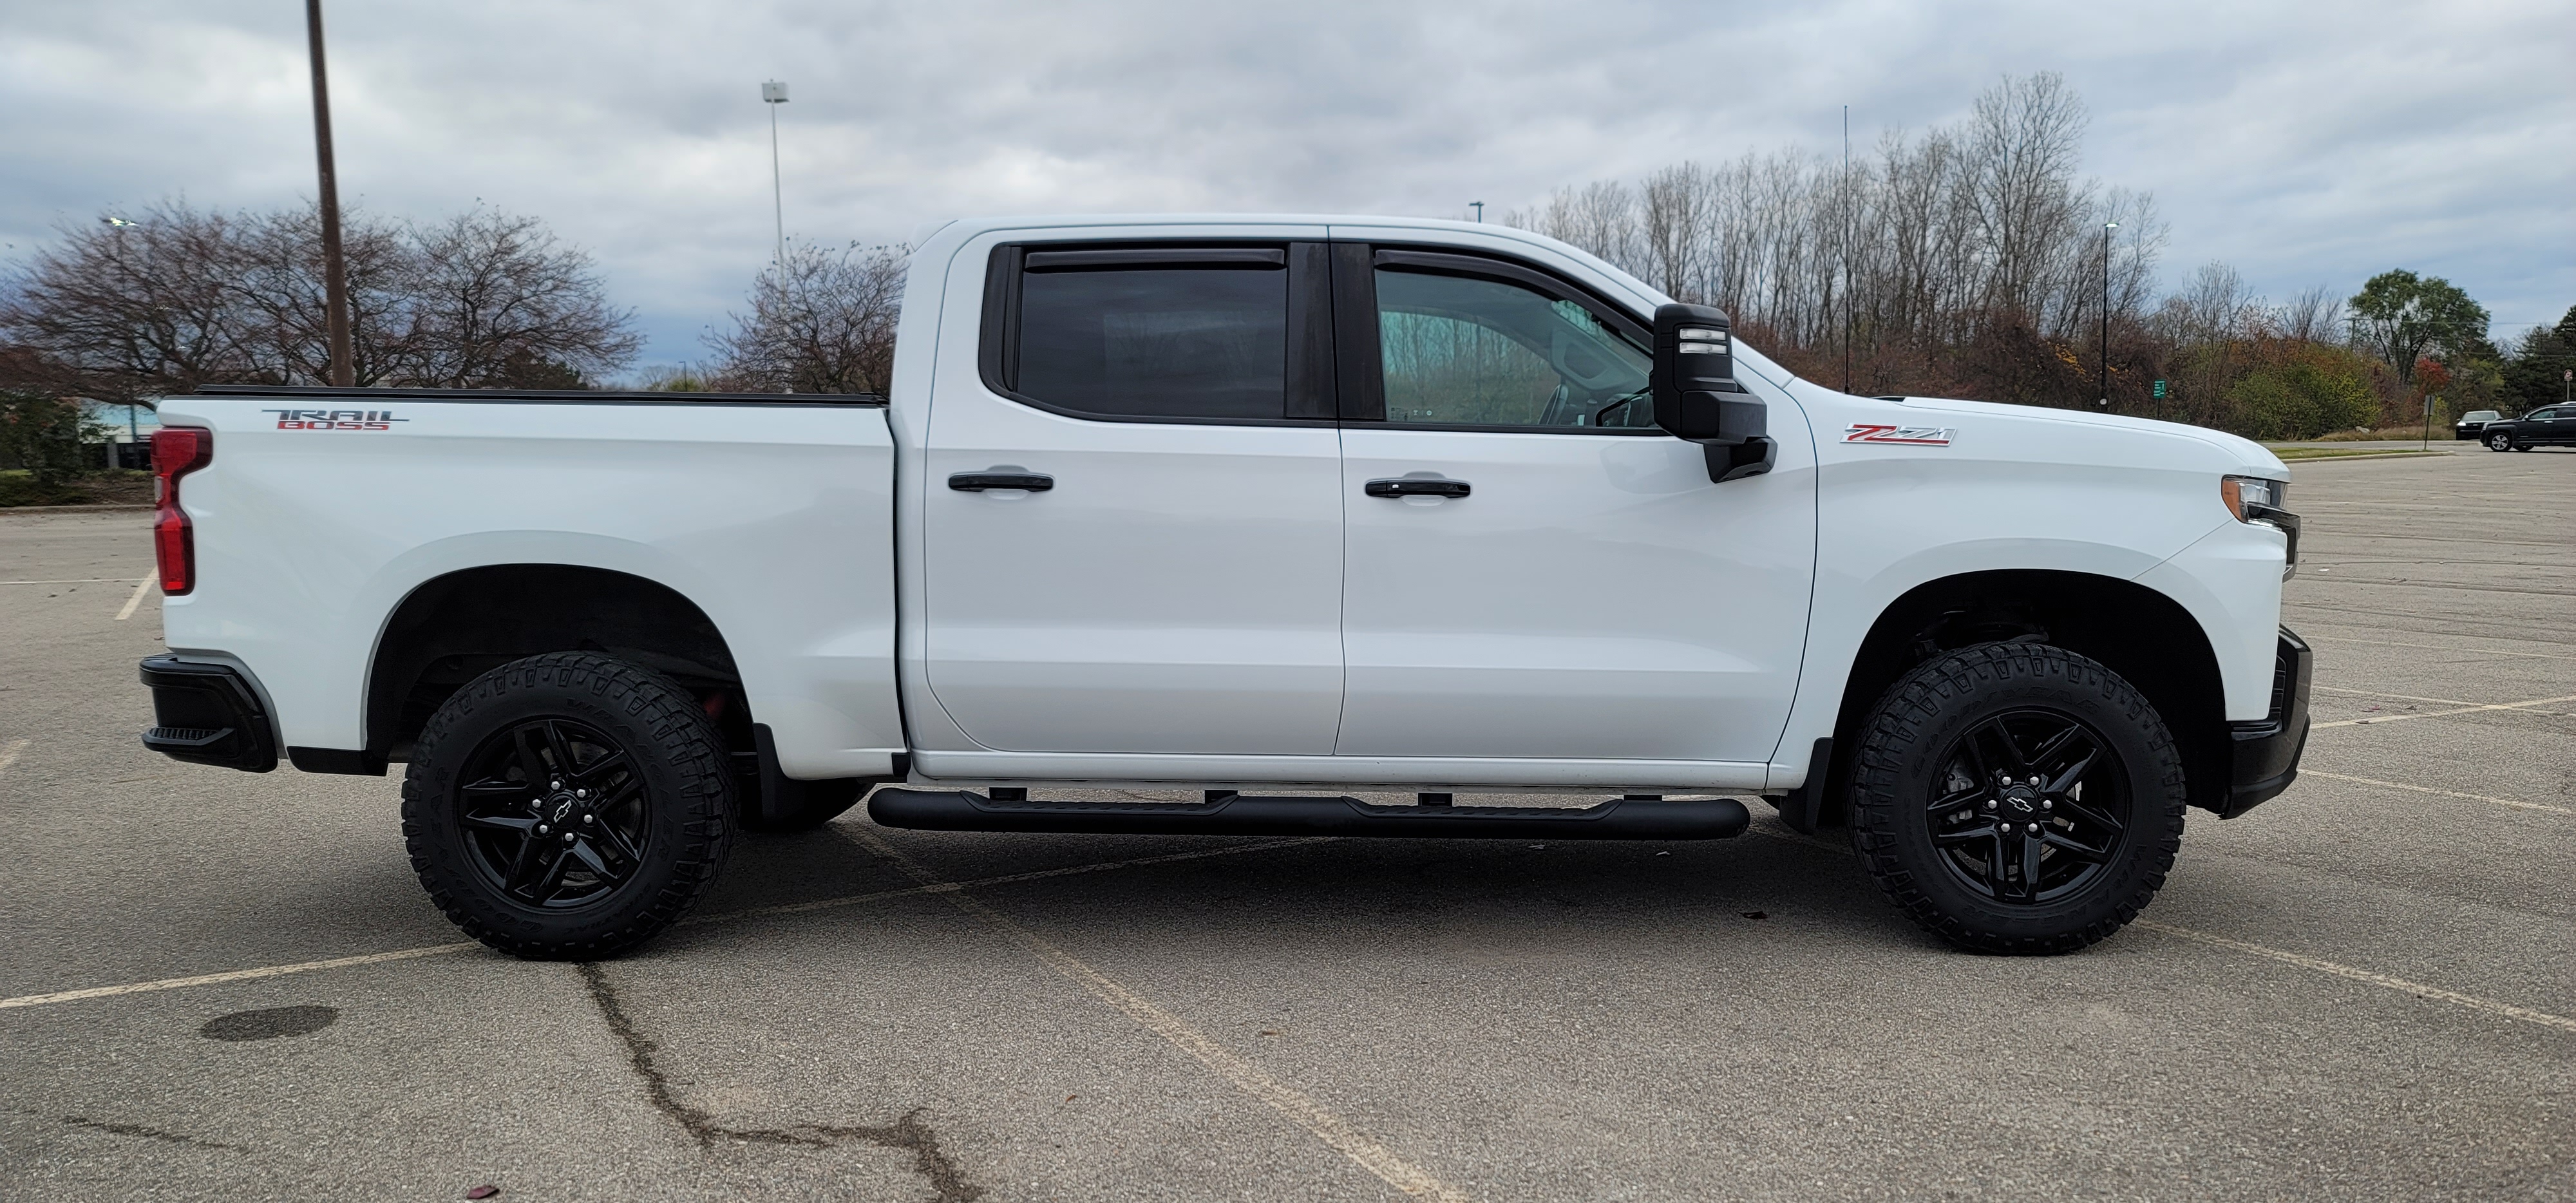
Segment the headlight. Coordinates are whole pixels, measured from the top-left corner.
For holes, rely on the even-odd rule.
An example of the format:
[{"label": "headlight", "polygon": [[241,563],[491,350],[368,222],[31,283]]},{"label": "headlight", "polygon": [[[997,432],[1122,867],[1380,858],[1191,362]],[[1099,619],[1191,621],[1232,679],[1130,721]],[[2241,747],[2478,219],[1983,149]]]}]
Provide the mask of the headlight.
[{"label": "headlight", "polygon": [[2287,482],[2248,476],[2225,476],[2221,482],[2221,498],[2229,512],[2240,522],[2270,526],[2283,532],[2288,539],[2284,574],[2285,580],[2295,569],[2300,528],[2300,517],[2282,508],[2286,499]]}]

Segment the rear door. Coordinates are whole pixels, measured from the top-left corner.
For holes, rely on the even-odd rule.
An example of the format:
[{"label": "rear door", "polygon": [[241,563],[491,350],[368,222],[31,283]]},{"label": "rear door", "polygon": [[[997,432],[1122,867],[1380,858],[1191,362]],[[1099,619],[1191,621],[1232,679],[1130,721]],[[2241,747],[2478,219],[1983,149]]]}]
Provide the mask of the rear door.
[{"label": "rear door", "polygon": [[[1335,293],[1345,409],[1343,502],[1349,516],[1345,602],[1346,705],[1337,750],[1341,755],[1768,761],[1782,732],[1800,666],[1814,554],[1813,478],[1803,471],[1711,484],[1702,450],[1654,428],[1647,390],[1650,336],[1633,318],[1561,279],[1516,262],[1402,248],[1335,244]],[[1803,418],[1775,401],[1772,435],[1804,441]]]},{"label": "rear door", "polygon": [[1295,239],[1196,243],[1003,245],[992,252],[977,380],[939,380],[927,432],[924,565],[928,680],[937,702],[973,742],[1000,751],[1324,755],[1332,750],[1341,699],[1342,500],[1331,374],[1324,244]]}]

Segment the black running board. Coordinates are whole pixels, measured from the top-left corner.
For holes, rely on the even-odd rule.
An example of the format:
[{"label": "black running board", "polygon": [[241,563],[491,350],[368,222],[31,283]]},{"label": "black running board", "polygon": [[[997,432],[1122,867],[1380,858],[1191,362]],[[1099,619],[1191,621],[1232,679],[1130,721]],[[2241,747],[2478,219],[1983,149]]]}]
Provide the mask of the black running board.
[{"label": "black running board", "polygon": [[1148,834],[1316,835],[1363,837],[1684,840],[1739,836],[1749,824],[1749,812],[1737,799],[1611,800],[1587,808],[1378,806],[1347,797],[1233,796],[1198,804],[1020,801],[999,803],[972,792],[889,788],[877,790],[868,801],[869,817],[884,826],[925,830]]}]

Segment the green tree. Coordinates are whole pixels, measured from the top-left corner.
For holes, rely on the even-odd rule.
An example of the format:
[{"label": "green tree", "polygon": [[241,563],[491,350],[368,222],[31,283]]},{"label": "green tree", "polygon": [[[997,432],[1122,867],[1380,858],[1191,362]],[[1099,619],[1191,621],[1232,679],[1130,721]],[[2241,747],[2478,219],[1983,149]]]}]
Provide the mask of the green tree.
[{"label": "green tree", "polygon": [[2334,430],[2374,424],[2379,417],[2380,398],[2371,381],[2371,366],[2359,356],[2321,343],[2281,343],[2275,357],[2246,374],[2227,389],[2226,399],[2235,410],[2241,432],[2259,439],[2301,439]]},{"label": "green tree", "polygon": [[78,401],[32,393],[0,391],[0,462],[13,462],[29,472],[28,486],[13,486],[0,493],[0,504],[48,504],[79,499],[66,486],[91,468],[85,443],[99,439],[104,430],[86,419]]},{"label": "green tree", "polygon": [[2500,365],[2500,387],[2496,406],[2518,416],[2539,405],[2559,402],[2571,395],[2562,373],[2576,368],[2576,307],[2572,307],[2555,326],[2537,326],[2528,331]]},{"label": "green tree", "polygon": [[2486,337],[2491,315],[2464,292],[2440,277],[2423,277],[2399,268],[2373,276],[2347,304],[2353,340],[2395,368],[2401,384],[2412,384],[2416,362],[2430,351],[2439,351],[2447,357],[2461,354]]}]

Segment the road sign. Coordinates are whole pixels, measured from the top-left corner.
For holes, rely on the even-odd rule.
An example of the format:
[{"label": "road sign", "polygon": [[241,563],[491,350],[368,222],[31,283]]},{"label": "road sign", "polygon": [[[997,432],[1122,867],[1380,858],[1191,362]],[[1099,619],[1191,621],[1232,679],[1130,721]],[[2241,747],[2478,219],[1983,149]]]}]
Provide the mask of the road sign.
[{"label": "road sign", "polygon": [[2152,398],[2161,400],[2167,396],[2167,382],[2162,379],[2156,379],[2152,385]]}]

